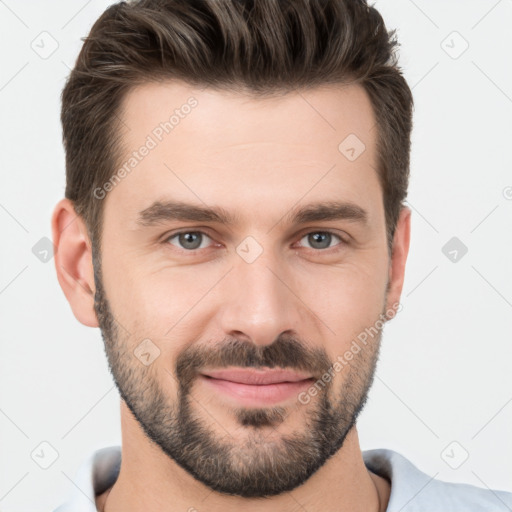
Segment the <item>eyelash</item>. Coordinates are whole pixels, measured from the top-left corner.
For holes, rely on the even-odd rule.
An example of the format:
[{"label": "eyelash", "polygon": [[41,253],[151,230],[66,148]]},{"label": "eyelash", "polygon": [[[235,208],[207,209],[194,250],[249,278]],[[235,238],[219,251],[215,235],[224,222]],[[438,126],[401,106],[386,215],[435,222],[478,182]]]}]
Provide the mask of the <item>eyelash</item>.
[{"label": "eyelash", "polygon": [[[321,233],[322,234],[328,234],[337,238],[341,241],[337,244],[335,246],[323,249],[305,248],[318,253],[330,253],[334,249],[335,251],[337,247],[342,246],[348,245],[348,242],[344,239],[340,235],[333,231],[327,230],[311,230],[301,235],[299,241],[305,237],[311,234]],[[198,230],[182,230],[169,235],[164,238],[163,243],[172,245],[169,241],[177,237],[182,234],[190,233],[203,235],[213,241],[212,237],[209,236],[206,232]],[[198,248],[194,249],[186,249],[175,246],[178,250],[188,253],[194,254],[203,249]],[[208,248],[202,248],[207,250]]]}]

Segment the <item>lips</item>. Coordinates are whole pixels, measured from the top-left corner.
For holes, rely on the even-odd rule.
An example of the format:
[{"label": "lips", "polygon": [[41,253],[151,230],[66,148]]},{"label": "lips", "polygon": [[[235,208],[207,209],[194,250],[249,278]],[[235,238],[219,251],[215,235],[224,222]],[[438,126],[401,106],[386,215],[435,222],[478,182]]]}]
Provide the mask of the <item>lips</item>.
[{"label": "lips", "polygon": [[257,370],[251,369],[224,369],[220,370],[203,371],[202,374],[207,377],[217,379],[243,384],[252,385],[265,385],[289,382],[299,382],[313,377],[309,374],[280,369]]},{"label": "lips", "polygon": [[203,371],[198,380],[209,389],[214,391],[215,396],[223,402],[227,400],[231,405],[264,407],[289,402],[296,399],[297,395],[310,385],[315,379],[309,374],[281,369],[272,369],[260,370],[241,368],[231,368],[229,369]]}]

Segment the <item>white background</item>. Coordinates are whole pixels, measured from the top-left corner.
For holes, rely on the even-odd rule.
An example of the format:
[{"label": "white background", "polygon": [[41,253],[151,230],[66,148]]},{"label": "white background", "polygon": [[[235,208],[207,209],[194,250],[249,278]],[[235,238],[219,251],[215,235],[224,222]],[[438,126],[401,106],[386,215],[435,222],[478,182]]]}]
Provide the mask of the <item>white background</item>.
[{"label": "white background", "polygon": [[[384,447],[399,451],[430,476],[440,479],[512,491],[512,374],[511,369],[512,251],[512,59],[512,1],[381,0],[376,3],[389,29],[396,28],[402,45],[400,61],[415,98],[415,110],[409,203],[413,211],[412,239],[402,303],[403,311],[386,327],[378,370],[369,401],[358,422],[362,449]],[[0,107],[1,111],[0,192],[1,259],[0,282],[0,511],[52,511],[70,493],[78,466],[95,449],[120,442],[119,398],[108,371],[99,330],[84,327],[76,321],[57,283],[53,260],[43,264],[31,250],[42,237],[50,237],[50,216],[54,205],[64,194],[64,155],[61,143],[60,92],[91,24],[111,2],[103,1],[0,1]],[[43,440],[51,444],[60,455],[48,469],[41,469],[30,456]],[[455,235],[469,248],[467,254],[452,263],[441,249]],[[57,51],[44,60],[32,48],[46,36],[46,49],[52,47],[47,31],[58,43]],[[457,469],[451,469],[440,454],[454,441],[448,451],[453,460],[461,460],[465,449],[470,457]],[[459,58],[454,58],[464,47],[464,39],[470,46]]]}]

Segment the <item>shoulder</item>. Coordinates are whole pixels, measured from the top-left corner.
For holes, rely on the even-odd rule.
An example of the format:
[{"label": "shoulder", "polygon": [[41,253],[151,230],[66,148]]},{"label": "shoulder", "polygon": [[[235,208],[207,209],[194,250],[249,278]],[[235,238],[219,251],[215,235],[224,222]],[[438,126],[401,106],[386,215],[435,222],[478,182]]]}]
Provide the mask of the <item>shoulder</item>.
[{"label": "shoulder", "polygon": [[512,511],[512,493],[504,491],[479,487],[474,485],[449,482],[438,479],[423,472],[405,457],[396,451],[384,449],[362,451],[365,464],[370,471],[388,479],[391,483],[391,492],[387,512],[418,512],[422,511],[439,512],[482,511],[507,512]]},{"label": "shoulder", "polygon": [[74,478],[70,493],[66,502],[52,512],[97,512],[96,506],[98,498],[102,496],[115,482],[119,474],[121,461],[121,446],[111,446],[96,450],[85,460],[81,464]]}]

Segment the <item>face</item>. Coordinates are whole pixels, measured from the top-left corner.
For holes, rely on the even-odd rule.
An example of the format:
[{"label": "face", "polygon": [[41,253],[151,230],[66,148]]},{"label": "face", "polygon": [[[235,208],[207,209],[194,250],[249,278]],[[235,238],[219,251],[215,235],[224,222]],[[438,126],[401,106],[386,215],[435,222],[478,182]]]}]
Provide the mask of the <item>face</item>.
[{"label": "face", "polygon": [[390,268],[382,194],[377,174],[376,129],[370,101],[359,86],[325,88],[264,99],[188,86],[175,82],[139,86],[126,97],[122,113],[125,172],[105,186],[102,245],[95,269],[95,308],[111,370],[122,397],[147,436],[167,455],[197,479],[217,491],[247,497],[276,495],[302,484],[342,446],[366,400],[377,362],[383,318],[397,305],[400,289],[390,286]]}]

